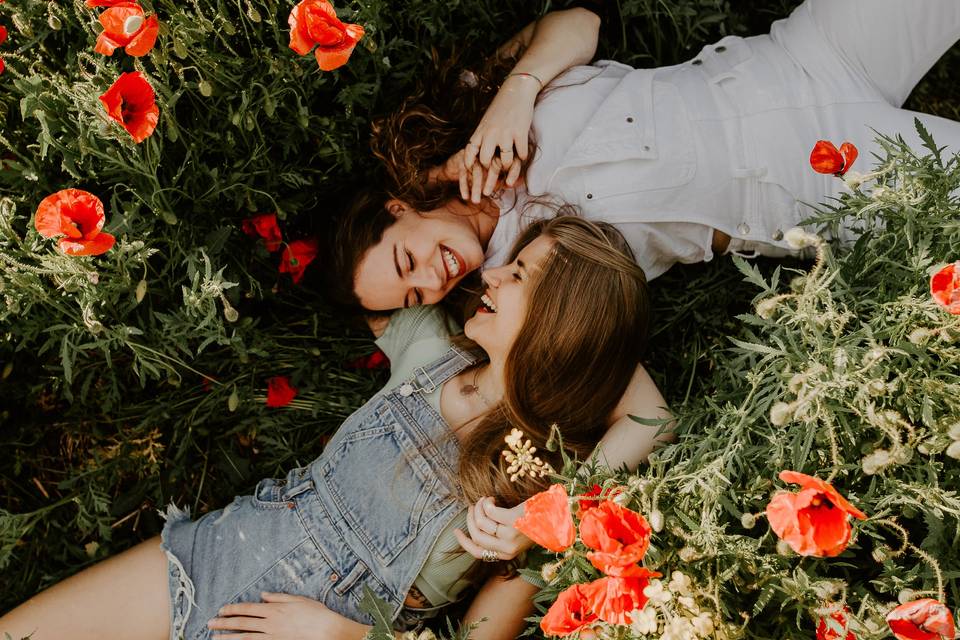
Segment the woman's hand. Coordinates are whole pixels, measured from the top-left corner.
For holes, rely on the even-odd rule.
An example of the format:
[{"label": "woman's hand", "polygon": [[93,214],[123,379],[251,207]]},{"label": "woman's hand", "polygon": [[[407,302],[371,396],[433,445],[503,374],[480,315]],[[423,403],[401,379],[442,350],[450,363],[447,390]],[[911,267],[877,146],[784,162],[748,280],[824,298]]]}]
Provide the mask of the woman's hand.
[{"label": "woman's hand", "polygon": [[370,627],[348,619],[332,611],[318,601],[303,596],[263,592],[263,603],[239,603],[227,605],[221,608],[218,617],[208,620],[208,629],[228,632],[215,635],[217,639],[242,640],[314,640],[318,639],[349,640],[361,640]]},{"label": "woman's hand", "polygon": [[[502,171],[507,171],[506,185],[512,187],[519,176],[521,162],[527,159],[529,150],[529,136],[533,118],[535,100],[541,88],[540,81],[529,73],[508,76],[482,118],[465,149],[464,165],[469,169],[473,169],[477,160],[483,168],[490,169],[495,158],[499,158]],[[484,185],[491,183],[489,177]]]},{"label": "woman's hand", "polygon": [[[461,150],[452,156],[442,165],[432,168],[428,174],[428,180],[432,182],[459,182],[460,195],[463,200],[479,203],[483,196],[489,196],[503,187],[500,177],[504,169],[498,157],[491,161],[489,168],[485,168],[478,162],[474,162],[472,167],[468,168],[465,162],[466,150]],[[508,181],[512,175],[514,184],[519,175],[521,164],[517,160],[507,175]]]},{"label": "woman's hand", "polygon": [[496,552],[499,560],[511,560],[533,545],[532,541],[513,527],[513,523],[524,514],[524,504],[508,509],[496,507],[493,498],[487,497],[479,500],[468,509],[467,518],[468,536],[458,529],[454,532],[462,548],[475,558],[481,559],[485,550]]}]

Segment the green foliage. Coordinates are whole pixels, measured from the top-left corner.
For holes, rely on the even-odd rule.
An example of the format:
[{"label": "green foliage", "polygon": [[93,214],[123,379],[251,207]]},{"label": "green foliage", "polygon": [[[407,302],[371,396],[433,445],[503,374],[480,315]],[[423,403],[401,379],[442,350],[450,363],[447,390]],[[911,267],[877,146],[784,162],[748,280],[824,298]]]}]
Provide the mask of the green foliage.
[{"label": "green foliage", "polygon": [[[290,0],[144,0],[162,22],[157,48],[144,59],[93,54],[98,22],[82,2],[0,2],[0,21],[11,29],[0,54],[8,67],[0,79],[0,387],[0,566],[4,576],[2,611],[47,585],[161,530],[157,510],[172,501],[202,512],[319,453],[330,430],[374,392],[383,378],[344,365],[371,348],[369,338],[332,314],[314,285],[325,260],[318,258],[299,287],[277,273],[277,256],[240,232],[240,221],[254,213],[277,211],[287,241],[323,232],[346,198],[369,180],[374,167],[366,149],[370,120],[398,104],[423,74],[433,48],[467,47],[471,63],[555,3],[412,0],[401,5],[380,0],[336,2],[342,19],[364,24],[368,32],[347,66],[325,74],[287,48]],[[785,396],[783,358],[828,353],[808,349],[815,328],[794,317],[797,334],[770,333],[772,321],[734,316],[747,312],[759,281],[779,291],[780,276],[763,264],[749,284],[729,261],[673,271],[653,285],[657,322],[649,368],[682,418],[682,438],[650,467],[650,478],[663,485],[682,532],[706,522],[696,548],[723,549],[722,559],[757,553],[757,544],[723,517],[756,507],[769,491],[772,474],[752,461],[815,460],[826,443],[822,430],[764,431],[769,404]],[[840,263],[830,286],[851,286],[840,298],[810,297],[810,308],[875,318],[855,332],[850,319],[832,339],[858,356],[874,343],[886,345],[881,367],[914,367],[877,411],[897,410],[926,435],[934,458],[950,443],[941,428],[950,376],[921,373],[943,371],[956,352],[937,334],[923,347],[903,344],[908,319],[936,331],[934,309],[911,305],[921,290],[905,288],[956,239],[956,224],[943,213],[944,237],[931,238],[920,205],[883,205],[875,214],[904,216],[904,234],[880,233]],[[641,66],[676,63],[724,34],[761,32],[796,4],[711,0],[622,0],[602,44],[603,55]],[[893,512],[909,509],[910,534],[925,535],[918,544],[934,554],[955,545],[953,475],[943,480],[915,454],[912,462],[896,466],[888,483],[863,489],[864,505]],[[66,258],[33,230],[32,216],[43,196],[68,187],[87,189],[102,199],[117,247],[97,258]],[[154,135],[138,146],[106,116],[98,99],[121,71],[143,70],[157,92],[162,117]],[[808,596],[785,598],[781,558],[764,556],[750,567],[717,573],[717,581],[739,585],[743,595],[723,603],[732,620],[768,597],[763,617],[785,602],[780,620],[807,609]],[[916,92],[911,107],[956,117],[955,51]],[[906,553],[862,586],[884,594],[932,575]],[[837,439],[890,448],[883,431],[857,431],[864,416],[844,409],[837,417]],[[266,379],[286,374],[301,392],[287,410],[269,410],[263,405]],[[943,208],[949,176],[925,159],[923,185]],[[917,158],[883,180],[919,180]],[[890,531],[865,527],[863,534],[890,541]],[[925,385],[921,396],[909,396],[907,383]],[[759,352],[749,344],[781,350],[786,357]],[[752,575],[765,575],[766,586],[752,588]],[[946,550],[945,570],[956,572],[956,563]]]}]

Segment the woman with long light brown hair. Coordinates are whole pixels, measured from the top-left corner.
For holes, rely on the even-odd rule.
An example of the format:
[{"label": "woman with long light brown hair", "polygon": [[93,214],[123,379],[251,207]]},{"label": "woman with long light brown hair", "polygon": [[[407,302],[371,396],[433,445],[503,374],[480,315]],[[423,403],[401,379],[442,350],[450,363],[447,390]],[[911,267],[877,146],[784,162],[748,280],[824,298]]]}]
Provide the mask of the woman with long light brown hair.
[{"label": "woman with long light brown hair", "polygon": [[[612,227],[571,216],[536,223],[520,237],[507,264],[484,273],[485,290],[477,313],[465,323],[465,339],[454,340],[439,309],[423,306],[393,314],[381,338],[398,377],[343,423],[316,462],[290,472],[284,480],[263,480],[253,493],[195,521],[171,506],[163,534],[56,585],[0,619],[0,634],[43,640],[209,638],[214,630],[235,630],[235,638],[361,640],[372,618],[359,608],[366,588],[387,603],[397,630],[413,628],[478,585],[464,622],[480,624],[471,636],[477,640],[504,640],[517,636],[532,608],[533,585],[494,571],[503,558],[495,548],[484,549],[483,564],[458,548],[465,528],[477,538],[482,526],[474,503],[482,496],[494,496],[501,505],[513,507],[551,482],[545,464],[559,468],[558,455],[545,446],[554,428],[561,432],[565,446],[585,457],[600,443],[599,462],[615,466],[647,456],[661,432],[630,420],[629,414],[668,419],[662,396],[639,364],[649,322],[645,279],[621,235]],[[514,428],[538,446],[543,463],[512,479],[500,451]],[[445,344],[438,358],[426,346],[437,339]]]}]

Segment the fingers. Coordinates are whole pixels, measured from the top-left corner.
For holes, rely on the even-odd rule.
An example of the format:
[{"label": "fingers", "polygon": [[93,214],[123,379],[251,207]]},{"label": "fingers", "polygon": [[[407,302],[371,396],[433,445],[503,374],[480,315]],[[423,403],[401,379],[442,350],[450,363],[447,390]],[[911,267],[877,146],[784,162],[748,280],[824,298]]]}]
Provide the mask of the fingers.
[{"label": "fingers", "polygon": [[496,537],[498,526],[498,522],[488,517],[484,510],[484,504],[489,498],[482,498],[469,508],[473,511],[473,519],[476,526],[482,531],[492,536]]},{"label": "fingers", "polygon": [[465,551],[478,560],[482,558],[485,549],[476,543],[461,530],[456,528],[454,532],[461,546]]},{"label": "fingers", "polygon": [[467,526],[470,537],[482,549],[486,549],[495,551],[499,550],[500,544],[496,537],[487,533],[478,527],[476,521],[474,514],[474,510],[472,507],[467,509]]},{"label": "fingers", "polygon": [[315,600],[303,596],[284,593],[268,592],[262,592],[261,597],[264,602],[289,602],[306,601],[314,603],[322,604]]},{"label": "fingers", "polygon": [[522,516],[524,512],[522,503],[516,507],[510,509],[497,507],[493,498],[489,497],[481,500],[484,515],[488,518],[503,525],[512,527],[515,521]]},{"label": "fingers", "polygon": [[529,149],[529,142],[527,133],[522,134],[517,136],[514,141],[518,157],[523,161],[527,160]]},{"label": "fingers", "polygon": [[225,605],[218,612],[219,617],[242,616],[257,617],[261,618],[265,617],[269,614],[270,608],[267,604],[259,603],[244,602]]},{"label": "fingers", "polygon": [[480,163],[485,167],[489,167],[491,162],[498,147],[498,143],[493,140],[493,136],[485,136],[478,157]]},{"label": "fingers", "polygon": [[493,192],[499,180],[501,168],[500,163],[496,158],[492,162],[490,167],[487,172],[483,187],[483,194],[486,196],[490,196]]},{"label": "fingers", "polygon": [[467,144],[464,150],[464,163],[467,168],[472,168],[480,150],[480,144],[475,142],[474,138],[479,138],[482,143],[482,134],[478,136],[479,129],[475,132],[474,136]]},{"label": "fingers", "polygon": [[483,176],[484,166],[476,162],[470,170],[472,174],[471,179],[471,191],[470,198],[472,202],[477,203],[481,202],[483,183]]},{"label": "fingers", "polygon": [[247,632],[263,632],[266,622],[263,618],[242,616],[234,616],[230,617],[219,617],[208,620],[207,627],[212,630],[240,631]]},{"label": "fingers", "polygon": [[518,161],[513,163],[509,170],[508,174],[505,181],[507,186],[513,187],[517,181],[520,175],[522,168],[522,163]]}]

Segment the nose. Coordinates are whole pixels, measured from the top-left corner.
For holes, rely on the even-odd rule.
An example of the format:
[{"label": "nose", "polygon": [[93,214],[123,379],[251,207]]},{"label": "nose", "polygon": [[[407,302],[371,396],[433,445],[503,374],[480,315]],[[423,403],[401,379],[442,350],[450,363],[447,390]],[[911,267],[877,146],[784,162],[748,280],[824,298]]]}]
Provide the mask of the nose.
[{"label": "nose", "polygon": [[436,267],[431,265],[427,265],[418,268],[415,272],[411,274],[410,282],[411,286],[418,288],[422,291],[424,298],[424,302],[429,303],[429,293],[436,296],[433,301],[435,301],[443,296],[443,288],[446,281],[445,272],[441,274]]},{"label": "nose", "polygon": [[502,281],[502,273],[506,267],[502,266],[500,267],[484,269],[481,275],[483,282],[492,288],[498,288]]}]

